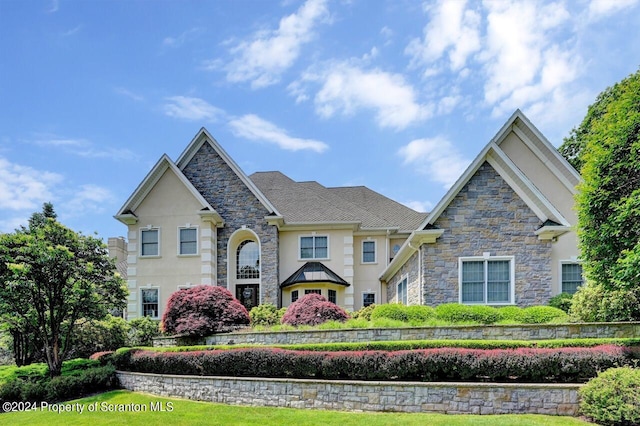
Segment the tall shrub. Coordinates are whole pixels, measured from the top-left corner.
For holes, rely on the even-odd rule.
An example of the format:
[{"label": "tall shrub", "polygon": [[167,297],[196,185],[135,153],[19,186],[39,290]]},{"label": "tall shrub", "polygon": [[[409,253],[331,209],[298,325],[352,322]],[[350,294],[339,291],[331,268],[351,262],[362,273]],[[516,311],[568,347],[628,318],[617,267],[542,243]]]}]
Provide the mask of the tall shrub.
[{"label": "tall shrub", "polygon": [[298,300],[290,305],[281,320],[282,324],[286,324],[294,326],[307,325],[313,326],[332,320],[344,322],[348,319],[348,314],[341,308],[320,295],[316,294],[308,294]]},{"label": "tall shrub", "polygon": [[581,399],[580,408],[582,413],[602,425],[635,425],[640,424],[640,370],[629,367],[611,368],[599,374],[585,385],[579,391]]},{"label": "tall shrub", "polygon": [[218,332],[226,331],[235,326],[248,325],[250,321],[247,310],[227,289],[217,286],[200,285],[192,288],[180,290],[172,294],[169,299],[162,320],[163,328],[166,333],[190,336],[204,336]]}]

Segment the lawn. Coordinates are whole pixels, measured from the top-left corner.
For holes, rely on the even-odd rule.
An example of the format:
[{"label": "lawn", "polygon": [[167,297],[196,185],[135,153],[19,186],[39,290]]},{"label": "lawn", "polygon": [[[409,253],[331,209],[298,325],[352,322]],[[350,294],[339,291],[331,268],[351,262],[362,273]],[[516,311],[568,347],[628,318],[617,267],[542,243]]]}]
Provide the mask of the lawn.
[{"label": "lawn", "polygon": [[[232,406],[170,398],[164,398],[126,391],[113,391],[91,397],[65,403],[66,407],[75,410],[70,412],[58,413],[55,409],[63,406],[52,406],[26,412],[0,414],[1,423],[15,425],[90,425],[94,426],[107,425],[212,425],[315,425],[338,424],[342,426],[357,425],[371,426],[396,424],[407,425],[479,425],[502,426],[513,425],[524,426],[543,425],[547,426],[562,425],[586,425],[590,424],[575,418],[537,415],[509,415],[491,416],[424,414],[384,413],[356,413],[316,410],[303,410],[279,408]],[[129,409],[135,408],[139,411],[117,412],[118,408]]]}]

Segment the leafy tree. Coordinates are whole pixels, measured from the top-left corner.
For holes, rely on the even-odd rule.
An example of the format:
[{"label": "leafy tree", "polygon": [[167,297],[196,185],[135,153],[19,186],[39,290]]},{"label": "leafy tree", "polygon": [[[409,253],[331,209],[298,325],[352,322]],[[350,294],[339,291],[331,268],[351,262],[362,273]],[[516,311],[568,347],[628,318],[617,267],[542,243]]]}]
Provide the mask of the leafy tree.
[{"label": "leafy tree", "polygon": [[123,281],[117,274],[113,262],[109,259],[106,246],[99,239],[77,233],[57,222],[52,206],[45,205],[43,212],[34,214],[29,222],[29,228],[22,228],[14,232],[0,235],[0,313],[3,319],[11,318],[13,327],[18,327],[25,333],[33,333],[38,344],[42,346],[51,377],[60,375],[62,362],[70,351],[73,333],[80,319],[92,320],[105,318],[111,308],[123,308],[127,292]]},{"label": "leafy tree", "polygon": [[167,306],[162,318],[163,332],[188,336],[205,336],[230,329],[236,326],[249,325],[250,319],[248,311],[227,289],[219,286],[199,285],[191,288],[177,291],[170,296],[167,302]]},{"label": "leafy tree", "polygon": [[[583,179],[577,199],[578,221],[578,232],[585,273],[590,286],[602,286],[601,290],[589,292],[606,298],[614,293],[617,300],[640,299],[640,191],[640,70],[604,91],[590,108],[586,118],[578,129],[572,132],[582,166],[581,172]],[[617,310],[616,319],[640,319],[639,310],[624,306]],[[588,298],[578,297],[579,303],[594,304]],[[606,312],[599,314],[609,320]]]}]

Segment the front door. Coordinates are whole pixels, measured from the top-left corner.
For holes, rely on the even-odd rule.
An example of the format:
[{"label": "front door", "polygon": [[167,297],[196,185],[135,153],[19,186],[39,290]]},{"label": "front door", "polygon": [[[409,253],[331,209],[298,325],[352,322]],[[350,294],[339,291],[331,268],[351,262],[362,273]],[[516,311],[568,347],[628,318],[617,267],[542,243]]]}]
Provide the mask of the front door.
[{"label": "front door", "polygon": [[236,287],[236,297],[249,311],[253,307],[258,305],[258,300],[259,284],[237,284]]}]

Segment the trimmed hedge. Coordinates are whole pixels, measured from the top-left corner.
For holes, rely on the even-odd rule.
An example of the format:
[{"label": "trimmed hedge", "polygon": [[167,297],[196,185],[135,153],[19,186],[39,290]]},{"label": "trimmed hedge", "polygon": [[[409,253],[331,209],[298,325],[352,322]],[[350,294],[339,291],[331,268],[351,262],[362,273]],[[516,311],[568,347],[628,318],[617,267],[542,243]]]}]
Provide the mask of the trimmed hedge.
[{"label": "trimmed hedge", "polygon": [[477,305],[464,305],[456,303],[441,304],[435,308],[436,317],[439,319],[455,323],[462,322],[477,322],[483,324],[493,324],[501,320],[501,316],[498,309],[489,306]]},{"label": "trimmed hedge", "polygon": [[117,351],[115,359],[117,369],[147,373],[252,377],[304,378],[358,380],[445,381],[583,382],[595,376],[598,372],[611,367],[627,365],[632,362],[629,349],[613,345],[603,345],[591,348],[534,349],[530,348],[485,350],[452,348],[425,349],[389,352],[380,351],[325,352],[295,351],[272,348],[259,348],[186,352],[163,352],[139,350]]}]

